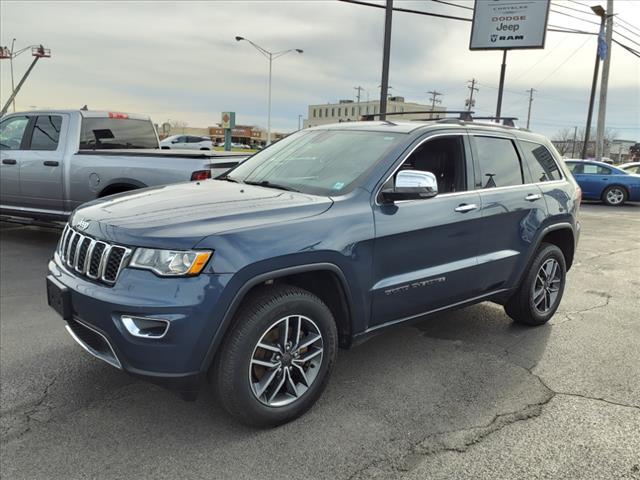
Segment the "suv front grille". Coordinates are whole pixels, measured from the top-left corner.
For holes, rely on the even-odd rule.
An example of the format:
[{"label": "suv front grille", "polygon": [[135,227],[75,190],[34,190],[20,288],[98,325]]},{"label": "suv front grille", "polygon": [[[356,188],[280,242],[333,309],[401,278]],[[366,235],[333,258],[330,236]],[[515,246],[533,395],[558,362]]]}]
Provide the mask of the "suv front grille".
[{"label": "suv front grille", "polygon": [[80,233],[67,225],[64,230],[59,243],[57,251],[62,263],[70,269],[88,278],[110,285],[115,283],[121,270],[125,267],[132,250],[126,247],[98,240]]}]

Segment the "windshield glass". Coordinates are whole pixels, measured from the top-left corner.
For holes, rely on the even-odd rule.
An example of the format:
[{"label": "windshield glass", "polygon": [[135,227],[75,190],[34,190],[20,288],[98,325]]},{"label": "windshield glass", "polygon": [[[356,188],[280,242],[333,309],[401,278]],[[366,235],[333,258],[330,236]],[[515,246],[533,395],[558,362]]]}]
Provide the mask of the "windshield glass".
[{"label": "windshield glass", "polygon": [[159,145],[152,122],[148,120],[126,119],[121,118],[91,117],[82,119],[82,123],[79,147],[81,149],[159,149]]},{"label": "windshield glass", "polygon": [[318,195],[337,195],[345,193],[355,186],[357,180],[369,172],[384,155],[399,142],[403,134],[381,132],[353,131],[313,130],[294,134],[276,143],[265,150],[254,155],[231,172],[227,177],[231,180]]}]

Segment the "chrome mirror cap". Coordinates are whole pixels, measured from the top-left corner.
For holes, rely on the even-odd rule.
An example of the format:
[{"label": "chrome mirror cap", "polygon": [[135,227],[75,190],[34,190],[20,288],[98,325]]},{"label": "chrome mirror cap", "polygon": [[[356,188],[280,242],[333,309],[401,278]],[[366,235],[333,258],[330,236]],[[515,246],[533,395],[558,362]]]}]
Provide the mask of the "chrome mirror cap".
[{"label": "chrome mirror cap", "polygon": [[395,186],[386,188],[381,191],[381,196],[384,203],[392,203],[396,201],[424,199],[431,198],[438,194],[438,186],[436,177],[432,172],[413,170],[402,170],[397,175],[395,181]]}]

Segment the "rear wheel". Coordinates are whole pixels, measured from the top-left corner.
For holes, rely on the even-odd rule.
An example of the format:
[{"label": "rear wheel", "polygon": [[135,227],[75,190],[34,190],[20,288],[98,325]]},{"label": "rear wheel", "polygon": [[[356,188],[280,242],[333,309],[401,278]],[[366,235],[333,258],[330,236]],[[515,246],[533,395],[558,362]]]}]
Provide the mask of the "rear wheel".
[{"label": "rear wheel", "polygon": [[566,278],[566,264],[564,256],[560,248],[555,245],[547,243],[542,243],[538,250],[527,274],[516,293],[509,300],[505,306],[505,311],[515,322],[528,325],[541,325],[545,323],[555,314],[563,295]]},{"label": "rear wheel", "polygon": [[327,383],[337,354],[337,328],[331,312],[319,298],[307,291],[296,287],[282,285],[265,289],[252,296],[236,316],[236,324],[222,348],[215,365],[215,381],[217,393],[225,409],[243,423],[256,426],[272,426],[288,422],[305,413],[319,398]]},{"label": "rear wheel", "polygon": [[610,206],[622,206],[626,202],[627,198],[627,193],[625,189],[620,186],[615,185],[609,187],[603,192],[602,199],[604,203]]}]

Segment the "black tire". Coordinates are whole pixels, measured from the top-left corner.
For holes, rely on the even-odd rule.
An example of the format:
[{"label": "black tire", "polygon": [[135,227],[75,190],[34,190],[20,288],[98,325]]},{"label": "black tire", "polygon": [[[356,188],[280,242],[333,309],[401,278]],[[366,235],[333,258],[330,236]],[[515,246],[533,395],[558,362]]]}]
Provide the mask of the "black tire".
[{"label": "black tire", "polygon": [[[279,425],[291,421],[306,412],[319,398],[326,386],[336,359],[338,340],[336,324],[330,310],[319,298],[307,291],[297,287],[286,285],[277,285],[260,289],[248,298],[235,316],[233,329],[227,337],[216,359],[212,373],[217,395],[223,407],[242,423],[253,426],[264,427]],[[266,397],[259,399],[252,385],[256,385],[251,376],[255,374],[255,366],[251,363],[258,348],[257,345],[276,323],[285,317],[300,315],[310,319],[321,335],[322,349],[320,365],[308,362],[307,368],[319,369],[312,372],[315,376],[306,390],[291,403],[281,406],[273,406],[264,404]],[[278,383],[285,376],[283,370],[282,377],[276,376],[274,382]],[[278,385],[270,386],[272,393]]]},{"label": "black tire", "polygon": [[605,189],[602,195],[602,200],[606,205],[611,206],[622,206],[626,202],[628,197],[628,193],[624,187],[617,185],[612,185]]},{"label": "black tire", "polygon": [[[526,275],[518,289],[505,305],[505,312],[517,323],[533,326],[542,325],[549,321],[555,313],[561,301],[566,281],[566,261],[560,248],[555,245],[543,242],[538,249]],[[556,294],[551,302],[552,293],[548,293],[541,280],[544,275],[540,269],[545,265],[554,265],[550,260],[554,260],[559,270],[559,281],[554,282],[550,288],[557,289]],[[534,288],[543,285],[542,297],[535,295],[541,288]],[[535,301],[539,301],[542,307],[548,306],[548,308],[538,308]]]}]

